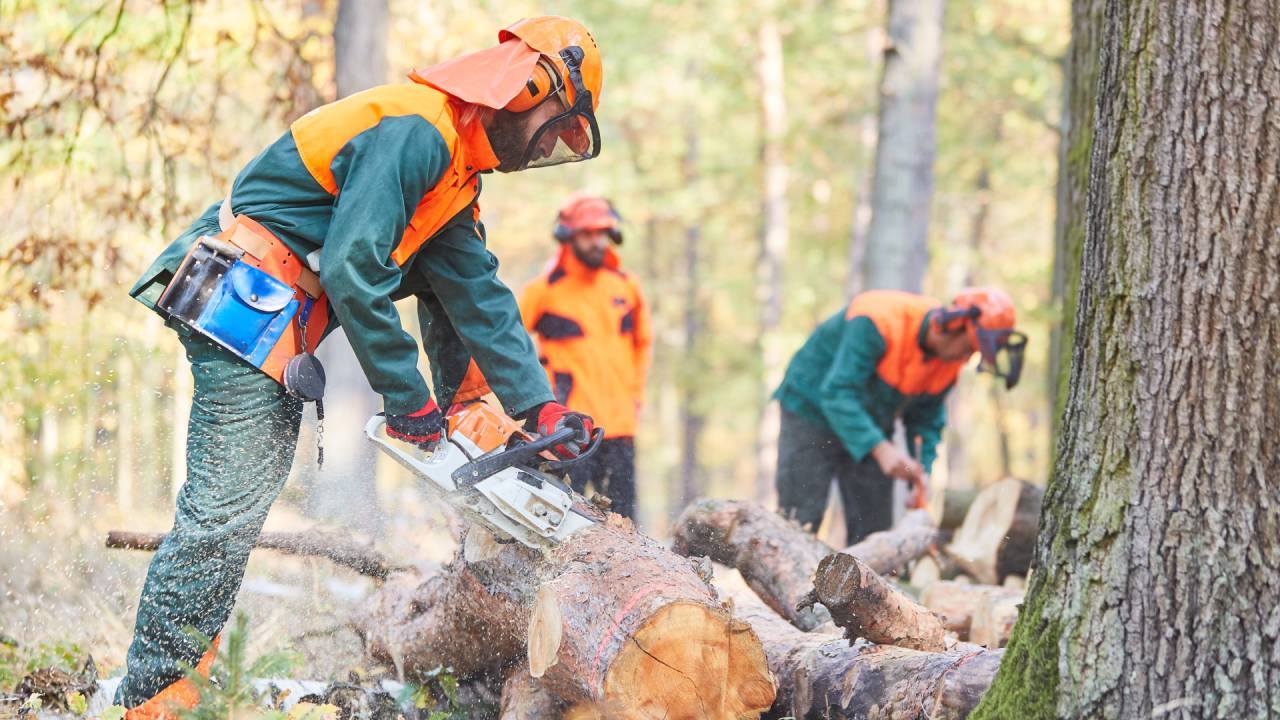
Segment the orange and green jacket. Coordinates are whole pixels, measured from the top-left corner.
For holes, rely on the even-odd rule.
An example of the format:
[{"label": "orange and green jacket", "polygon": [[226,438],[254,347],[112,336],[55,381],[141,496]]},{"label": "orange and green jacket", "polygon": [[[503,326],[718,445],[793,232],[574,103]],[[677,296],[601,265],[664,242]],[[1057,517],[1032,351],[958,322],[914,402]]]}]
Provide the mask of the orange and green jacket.
[{"label": "orange and green jacket", "polygon": [[[423,336],[439,403],[445,405],[486,393],[485,378],[508,411],[514,414],[551,399],[550,389],[520,318],[513,294],[497,277],[498,262],[487,249],[483,226],[478,219],[479,174],[499,165],[483,130],[475,124],[460,129],[454,120],[462,105],[445,93],[420,83],[378,86],[321,107],[296,120],[284,135],[263,151],[238,174],[229,192],[232,211],[256,219],[302,258],[322,247],[319,280],[366,376],[389,413],[410,413],[425,405],[429,389],[417,367],[418,343],[404,331],[393,301],[413,294],[418,297]],[[192,244],[201,234],[217,234],[217,202],[157,258],[130,293],[151,308]]]},{"label": "orange and green jacket", "polygon": [[945,362],[923,349],[931,311],[945,304],[932,298],[898,291],[871,291],[857,295],[846,309],[823,322],[790,362],[783,382],[774,394],[784,409],[831,429],[854,458],[862,461],[878,443],[892,436],[894,419],[902,418],[912,453],[916,436],[921,439],[920,461],[927,471],[931,468],[945,420],[945,397],[967,361]]},{"label": "orange and green jacket", "polygon": [[538,352],[558,402],[592,417],[610,438],[631,437],[636,433],[637,411],[643,399],[651,345],[650,319],[636,277],[619,269],[617,256],[609,250],[601,269],[588,268],[576,257],[568,245],[563,245],[552,269],[526,286],[520,297],[520,307],[526,329],[537,338]]}]

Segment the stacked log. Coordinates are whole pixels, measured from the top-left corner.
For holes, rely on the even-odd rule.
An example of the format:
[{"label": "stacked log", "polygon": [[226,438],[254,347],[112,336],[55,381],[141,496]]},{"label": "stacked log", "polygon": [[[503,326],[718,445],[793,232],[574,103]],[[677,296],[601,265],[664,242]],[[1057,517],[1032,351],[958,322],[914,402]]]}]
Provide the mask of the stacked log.
[{"label": "stacked log", "polygon": [[873,718],[925,718],[947,720],[967,717],[995,677],[1003,651],[965,648],[941,652],[926,652],[859,640],[849,641],[837,634],[825,632],[804,632],[796,629],[750,593],[724,590],[733,599],[735,616],[749,622],[763,642],[769,666],[777,682],[777,696],[770,715],[777,717],[842,720]]},{"label": "stacked log", "polygon": [[973,501],[946,551],[963,571],[979,583],[997,585],[1010,575],[1027,575],[1034,549],[1044,489],[1018,479],[1009,478],[983,489]]},{"label": "stacked log", "polygon": [[[567,542],[541,554],[518,545],[492,545],[492,550],[469,562],[461,555],[434,576],[414,586],[388,582],[357,625],[373,657],[398,667],[408,678],[446,664],[462,677],[499,673],[514,661],[525,661],[538,693],[551,695],[563,706],[588,701],[612,714],[633,718],[752,718],[771,705],[775,692],[759,640],[748,625],[731,617],[693,565],[634,531],[630,522],[613,515]],[[507,677],[512,692],[531,692],[528,685]]]}]

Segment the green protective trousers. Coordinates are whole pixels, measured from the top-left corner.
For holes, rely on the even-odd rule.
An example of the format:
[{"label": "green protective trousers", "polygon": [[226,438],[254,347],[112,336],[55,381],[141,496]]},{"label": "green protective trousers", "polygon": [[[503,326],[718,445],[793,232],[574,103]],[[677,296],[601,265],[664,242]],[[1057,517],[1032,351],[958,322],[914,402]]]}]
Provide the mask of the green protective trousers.
[{"label": "green protective trousers", "polygon": [[186,451],[187,479],[177,496],[174,526],[152,559],[142,591],[133,640],[127,655],[128,671],[116,694],[115,702],[126,707],[138,706],[184,675],[183,666],[194,666],[206,648],[186,631],[190,626],[209,639],[217,635],[230,615],[250,555],[270,508],[287,480],[293,460],[302,411],[302,402],[288,395],[276,381],[223,348],[185,328],[177,328],[195,380]]}]

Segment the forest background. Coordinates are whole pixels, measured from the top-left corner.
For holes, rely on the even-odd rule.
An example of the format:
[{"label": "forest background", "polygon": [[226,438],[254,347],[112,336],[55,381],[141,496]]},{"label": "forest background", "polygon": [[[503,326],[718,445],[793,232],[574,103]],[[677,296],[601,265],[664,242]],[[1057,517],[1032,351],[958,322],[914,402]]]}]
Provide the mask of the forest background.
[{"label": "forest background", "polygon": [[[565,195],[582,188],[610,196],[624,217],[623,264],[640,277],[654,316],[655,349],[638,444],[641,525],[658,538],[685,502],[698,495],[771,499],[769,396],[786,362],[818,323],[841,308],[864,283],[881,73],[886,47],[886,6],[875,0],[648,2],[391,0],[383,6],[385,71],[370,54],[342,61],[335,21],[366,3],[202,0],[0,0],[0,305],[0,544],[9,570],[0,585],[7,600],[60,587],[35,568],[65,553],[73,576],[102,572],[90,554],[108,527],[161,530],[169,525],[181,464],[191,379],[178,345],[159,318],[128,298],[127,289],[161,248],[225,190],[240,167],[305,111],[336,98],[345,64],[402,83],[408,70],[492,44],[497,29],[523,16],[553,12],[581,19],[604,51],[603,154],[591,163],[487,178],[480,206],[502,277],[515,289],[536,275],[556,251],[549,227]],[[1056,373],[1050,339],[1062,317],[1061,292],[1055,290],[1055,202],[1062,149],[1063,58],[1069,39],[1069,7],[1063,0],[976,0],[948,5],[943,26],[925,292],[941,299],[970,284],[995,284],[1011,292],[1030,343],[1022,383],[1010,393],[989,378],[966,371],[949,401],[950,422],[934,477],[952,486],[981,486],[1011,474],[1042,483],[1049,473]],[[340,389],[325,426],[326,471],[315,470],[313,430],[303,435],[294,477],[272,517],[323,519],[379,537],[416,521],[427,502],[397,467],[375,463],[354,430],[377,406],[336,358],[328,366]],[[145,558],[124,561],[118,626],[107,630],[122,644]],[[414,506],[408,521],[365,509]],[[58,552],[38,544],[55,535],[63,541]]]}]

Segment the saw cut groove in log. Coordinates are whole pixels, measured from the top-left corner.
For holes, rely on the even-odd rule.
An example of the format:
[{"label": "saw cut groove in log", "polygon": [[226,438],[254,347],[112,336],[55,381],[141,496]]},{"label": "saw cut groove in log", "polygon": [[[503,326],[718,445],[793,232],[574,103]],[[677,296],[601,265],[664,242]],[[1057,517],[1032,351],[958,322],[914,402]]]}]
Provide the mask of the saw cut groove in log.
[{"label": "saw cut groove in log", "polygon": [[722,589],[733,600],[735,616],[751,624],[761,639],[779,690],[770,716],[821,720],[909,719],[952,720],[967,717],[995,677],[1003,650],[968,649],[934,653],[858,641],[850,642],[837,634],[799,631],[749,593]]},{"label": "saw cut groove in log", "polygon": [[675,522],[673,548],[676,553],[688,556],[708,556],[714,561],[738,569],[749,587],[775,611],[803,630],[810,630],[830,619],[822,609],[798,611],[797,604],[811,584],[814,571],[823,557],[833,550],[798,526],[774,512],[753,503],[741,501],[702,499],[689,505]]},{"label": "saw cut groove in log", "polygon": [[[689,562],[634,531],[630,521],[611,515],[543,554],[517,545],[503,545],[487,560],[469,563],[459,556],[438,575],[412,588],[389,583],[374,600],[374,609],[357,624],[373,657],[402,669],[409,677],[445,664],[464,677],[485,673],[502,677],[500,668],[537,654],[546,665],[537,685],[567,706],[587,701],[615,716],[633,718],[752,718],[771,705],[775,692],[760,642],[748,625],[733,619]],[[560,642],[535,644],[527,637],[536,604],[542,607],[533,625],[546,634],[555,614],[548,610],[553,600],[559,616]]]},{"label": "saw cut groove in log", "polygon": [[[270,549],[293,555],[323,557],[334,563],[364,575],[384,580],[393,572],[408,570],[406,566],[393,565],[382,555],[370,547],[359,544],[350,538],[338,534],[317,532],[262,532],[255,543],[255,549]],[[167,533],[144,533],[120,530],[110,530],[105,543],[106,548],[157,551]]]},{"label": "saw cut groove in log", "polygon": [[928,610],[916,603],[853,556],[843,553],[835,553],[822,560],[815,575],[813,591],[801,602],[808,603],[819,602],[826,606],[837,626],[844,628],[849,639],[860,637],[879,644],[886,644],[926,651],[942,651],[945,647],[945,633],[941,620]]},{"label": "saw cut groove in log", "polygon": [[859,559],[875,572],[882,575],[897,573],[910,562],[926,554],[938,539],[940,533],[926,510],[911,510],[906,513],[900,522],[891,529],[870,534],[858,543],[847,548],[843,552]]},{"label": "saw cut groove in log", "polygon": [[925,587],[920,597],[920,603],[935,613],[942,621],[947,630],[955,633],[960,640],[970,640],[978,644],[986,644],[971,639],[971,627],[979,607],[985,603],[998,604],[1012,603],[1015,608],[1022,600],[1024,592],[999,586],[981,585],[952,581],[940,580]]},{"label": "saw cut groove in log", "polygon": [[1010,574],[1027,575],[1034,549],[1044,489],[1017,479],[1008,478],[983,489],[971,505],[962,524],[945,550],[964,571],[979,583],[998,585]]}]

